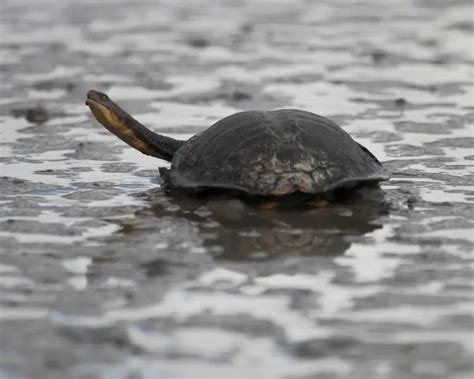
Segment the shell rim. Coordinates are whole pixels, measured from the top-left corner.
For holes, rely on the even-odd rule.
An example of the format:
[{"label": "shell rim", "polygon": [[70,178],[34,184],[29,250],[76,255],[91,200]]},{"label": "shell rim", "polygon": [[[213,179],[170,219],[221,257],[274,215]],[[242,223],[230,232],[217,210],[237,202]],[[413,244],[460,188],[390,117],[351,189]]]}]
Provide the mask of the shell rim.
[{"label": "shell rim", "polygon": [[297,192],[317,195],[340,188],[351,188],[366,183],[376,183],[390,180],[390,174],[384,170],[385,172],[368,176],[346,178],[322,187],[322,190],[317,192],[309,191],[304,191],[300,189],[287,192],[270,192],[270,193],[258,191],[253,191],[248,188],[236,185],[228,184],[206,183],[198,183],[193,182],[181,183],[178,179],[178,183],[172,183],[172,187],[179,189],[189,190],[190,189],[197,191],[206,189],[210,189],[233,190],[242,192],[252,196],[285,196]]}]

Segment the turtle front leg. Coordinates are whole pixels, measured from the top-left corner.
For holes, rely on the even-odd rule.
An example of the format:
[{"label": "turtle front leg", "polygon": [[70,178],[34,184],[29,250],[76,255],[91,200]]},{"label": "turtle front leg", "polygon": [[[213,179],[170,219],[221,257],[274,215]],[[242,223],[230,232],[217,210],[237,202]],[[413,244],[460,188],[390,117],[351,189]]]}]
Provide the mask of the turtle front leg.
[{"label": "turtle front leg", "polygon": [[317,208],[321,208],[325,207],[329,205],[329,203],[327,200],[321,199],[316,199],[305,203],[311,207]]},{"label": "turtle front leg", "polygon": [[163,167],[159,167],[158,169],[160,176],[160,184],[162,188],[165,193],[170,193],[171,191],[170,169]]}]

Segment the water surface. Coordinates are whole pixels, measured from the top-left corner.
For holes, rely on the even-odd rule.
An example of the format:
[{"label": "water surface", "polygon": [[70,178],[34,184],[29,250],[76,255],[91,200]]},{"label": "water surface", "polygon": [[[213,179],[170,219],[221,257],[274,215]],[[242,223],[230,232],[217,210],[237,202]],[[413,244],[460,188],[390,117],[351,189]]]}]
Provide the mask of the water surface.
[{"label": "water surface", "polygon": [[[472,254],[474,103],[472,6],[468,2],[328,1],[195,2],[54,1],[6,1],[1,5],[0,82],[0,376],[7,378],[325,378],[467,378],[472,376],[474,347],[473,258]],[[393,172],[393,179],[382,186],[384,196],[371,194],[319,209],[257,209],[234,199],[175,199],[165,196],[158,185],[157,168],[168,163],[136,153],[97,124],[83,103],[88,88],[102,89],[150,128],[183,140],[231,113],[248,109],[301,108],[330,117],[370,150]],[[28,110],[40,107],[47,111],[48,121],[39,124]]]}]

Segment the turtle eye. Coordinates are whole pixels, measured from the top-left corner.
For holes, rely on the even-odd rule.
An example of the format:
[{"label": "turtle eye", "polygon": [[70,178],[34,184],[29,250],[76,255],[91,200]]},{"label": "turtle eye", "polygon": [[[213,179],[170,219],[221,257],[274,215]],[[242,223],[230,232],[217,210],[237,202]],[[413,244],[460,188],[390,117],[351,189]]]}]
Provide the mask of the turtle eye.
[{"label": "turtle eye", "polygon": [[101,94],[100,97],[101,100],[104,101],[108,101],[109,99],[107,95],[103,94]]}]

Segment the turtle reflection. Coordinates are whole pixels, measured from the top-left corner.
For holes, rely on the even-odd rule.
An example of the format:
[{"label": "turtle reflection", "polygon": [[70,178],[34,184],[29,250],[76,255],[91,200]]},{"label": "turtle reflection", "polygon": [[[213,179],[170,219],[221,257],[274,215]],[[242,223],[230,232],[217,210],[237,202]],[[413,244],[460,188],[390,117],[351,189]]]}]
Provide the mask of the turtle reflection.
[{"label": "turtle reflection", "polygon": [[262,209],[239,200],[222,198],[214,199],[183,197],[179,198],[156,195],[157,191],[151,191],[147,194],[152,204],[149,210],[158,218],[169,217],[184,218],[198,228],[203,246],[216,259],[236,260],[251,259],[260,260],[288,254],[315,256],[326,256],[342,254],[350,247],[351,236],[359,236],[373,231],[383,226],[377,220],[388,212],[387,206],[381,199],[381,190],[374,188],[366,190],[365,197],[358,193],[343,202],[320,208],[305,206]]}]

